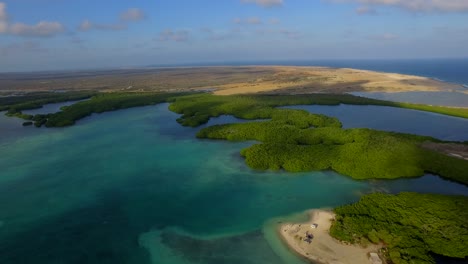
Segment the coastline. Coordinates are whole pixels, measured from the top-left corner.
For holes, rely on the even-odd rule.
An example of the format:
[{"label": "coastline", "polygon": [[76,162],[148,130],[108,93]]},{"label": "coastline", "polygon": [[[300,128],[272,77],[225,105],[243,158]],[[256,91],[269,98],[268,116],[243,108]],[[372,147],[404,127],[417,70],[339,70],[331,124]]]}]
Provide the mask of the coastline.
[{"label": "coastline", "polygon": [[[331,226],[331,222],[336,215],[330,210],[319,209],[317,210],[312,210],[308,212],[310,217],[307,222],[299,223],[283,223],[278,226],[277,231],[282,241],[289,249],[305,259],[318,264],[336,264],[373,263],[369,258],[369,253],[377,253],[381,247],[374,245],[370,245],[365,248],[358,246],[345,244],[335,239],[329,235],[329,230]],[[304,240],[308,237],[306,234],[313,236],[310,243]],[[310,227],[314,224],[317,224],[316,228]]]}]

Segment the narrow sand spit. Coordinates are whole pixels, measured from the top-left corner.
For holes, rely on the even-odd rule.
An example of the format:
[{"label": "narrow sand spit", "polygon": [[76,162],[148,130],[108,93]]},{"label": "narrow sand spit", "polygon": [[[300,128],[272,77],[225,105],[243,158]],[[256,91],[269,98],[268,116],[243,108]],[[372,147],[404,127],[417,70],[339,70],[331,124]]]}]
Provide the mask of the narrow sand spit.
[{"label": "narrow sand spit", "polygon": [[[286,223],[279,226],[279,232],[284,242],[293,250],[302,256],[314,262],[325,264],[354,264],[359,263],[361,264],[372,263],[368,255],[373,252],[378,252],[379,247],[374,245],[364,248],[353,245],[347,245],[338,241],[329,235],[329,231],[331,223],[335,216],[333,212],[324,210],[314,210],[310,212],[311,218],[308,222],[295,224],[291,223]],[[310,243],[306,241],[307,233],[314,236]],[[315,229],[310,226],[314,224],[318,224]]]}]

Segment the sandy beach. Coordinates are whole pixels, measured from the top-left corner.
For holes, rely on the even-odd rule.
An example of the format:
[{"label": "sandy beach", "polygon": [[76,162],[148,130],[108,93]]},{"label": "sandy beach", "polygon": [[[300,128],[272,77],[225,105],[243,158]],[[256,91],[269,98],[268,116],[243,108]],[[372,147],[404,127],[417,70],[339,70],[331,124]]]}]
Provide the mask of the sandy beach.
[{"label": "sandy beach", "polygon": [[[335,216],[333,212],[325,210],[312,210],[310,213],[310,221],[303,223],[285,223],[280,225],[278,230],[281,237],[286,244],[293,250],[300,255],[316,263],[327,264],[340,264],[373,263],[369,258],[369,254],[378,252],[379,246],[372,245],[365,248],[353,245],[347,245],[333,238],[329,234],[331,223]],[[307,234],[313,236],[310,242],[305,241]],[[316,228],[311,227],[316,223]]]},{"label": "sandy beach", "polygon": [[273,70],[274,72],[261,76],[255,79],[249,77],[247,82],[243,81],[219,85],[214,93],[220,95],[226,95],[252,93],[306,94],[311,93],[338,93],[361,92],[396,92],[419,91],[444,91],[463,90],[462,86],[458,84],[449,83],[429,78],[411,75],[344,68],[312,67],[258,66],[255,69],[269,70]]}]

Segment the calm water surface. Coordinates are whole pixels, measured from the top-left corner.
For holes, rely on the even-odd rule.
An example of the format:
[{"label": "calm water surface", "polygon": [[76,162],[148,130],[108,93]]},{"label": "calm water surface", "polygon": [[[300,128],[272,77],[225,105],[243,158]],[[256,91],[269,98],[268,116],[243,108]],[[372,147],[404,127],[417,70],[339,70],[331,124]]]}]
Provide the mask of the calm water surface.
[{"label": "calm water surface", "polygon": [[[176,123],[177,115],[167,110],[167,104],[94,115],[81,121],[73,127],[57,129],[22,128],[20,119],[0,117],[0,222],[0,263],[243,263],[304,263],[282,245],[275,234],[275,224],[286,217],[298,219],[304,216],[298,213],[310,208],[331,207],[356,201],[362,194],[377,190],[396,192],[400,190],[468,194],[466,187],[430,176],[409,180],[387,181],[356,181],[332,172],[292,173],[258,172],[250,170],[239,155],[239,151],[252,143],[198,140],[194,136],[198,129],[183,127]],[[446,137],[464,138],[458,134],[459,120],[445,116],[444,127],[450,131]],[[233,117],[220,117],[211,123],[236,122]],[[399,129],[409,129],[410,121],[396,124]],[[436,117],[429,114],[422,122]]]},{"label": "calm water surface", "polygon": [[342,123],[344,128],[369,128],[379,130],[407,133],[429,136],[443,140],[452,141],[468,141],[468,119],[454,117],[421,111],[391,107],[375,106],[342,105],[336,106],[304,105],[302,106],[293,106],[284,108],[301,109],[314,113],[321,114],[338,118]]}]

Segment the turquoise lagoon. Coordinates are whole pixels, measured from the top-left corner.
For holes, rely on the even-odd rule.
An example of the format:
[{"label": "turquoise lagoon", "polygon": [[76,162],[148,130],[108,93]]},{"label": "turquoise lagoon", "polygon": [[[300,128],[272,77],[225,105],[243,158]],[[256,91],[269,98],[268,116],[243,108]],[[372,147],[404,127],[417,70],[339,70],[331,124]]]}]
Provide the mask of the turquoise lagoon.
[{"label": "turquoise lagoon", "polygon": [[[300,219],[306,217],[301,212],[311,208],[332,207],[356,201],[362,194],[378,190],[391,192],[410,191],[468,194],[468,188],[430,175],[416,179],[392,181],[356,181],[333,172],[288,173],[284,172],[261,172],[248,169],[238,151],[253,143],[199,140],[194,137],[199,128],[185,128],[176,123],[177,115],[167,110],[168,104],[156,105],[94,115],[80,121],[73,127],[53,129],[22,127],[21,120],[0,115],[0,244],[0,263],[175,263],[304,263],[286,249],[275,233],[276,223],[288,219]],[[447,135],[437,130],[425,131],[437,137],[468,140],[467,132],[461,135],[459,122],[464,124],[461,130],[466,128],[466,121],[443,116],[445,130],[449,131]],[[409,122],[387,121],[387,125],[406,132],[413,129]],[[415,122],[432,122],[434,114],[422,113]],[[387,114],[407,116],[413,110],[390,109]],[[230,117],[211,119],[210,124],[240,121]],[[366,125],[360,118],[357,126]],[[368,112],[368,108],[362,107],[362,112]],[[345,126],[354,127],[346,121]]]}]

